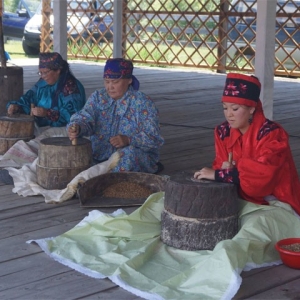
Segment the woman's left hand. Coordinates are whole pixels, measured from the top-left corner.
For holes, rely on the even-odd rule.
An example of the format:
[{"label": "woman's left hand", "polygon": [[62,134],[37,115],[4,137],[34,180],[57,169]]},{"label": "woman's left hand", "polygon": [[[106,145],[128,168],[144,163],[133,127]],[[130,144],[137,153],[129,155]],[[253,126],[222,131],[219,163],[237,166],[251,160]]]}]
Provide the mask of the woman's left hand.
[{"label": "woman's left hand", "polygon": [[130,141],[128,137],[129,136],[121,135],[116,135],[118,136],[111,137],[110,140],[111,145],[115,147],[116,148],[121,148],[129,145]]},{"label": "woman's left hand", "polygon": [[211,168],[205,167],[203,168],[199,171],[195,172],[194,177],[196,179],[204,179],[215,180],[215,170]]},{"label": "woman's left hand", "polygon": [[232,169],[235,165],[235,161],[232,161],[231,163],[227,161],[224,161],[221,167],[221,169]]},{"label": "woman's left hand", "polygon": [[33,116],[42,117],[46,117],[47,115],[47,109],[46,109],[42,107],[33,107],[35,108],[31,108],[31,114],[35,115]]}]

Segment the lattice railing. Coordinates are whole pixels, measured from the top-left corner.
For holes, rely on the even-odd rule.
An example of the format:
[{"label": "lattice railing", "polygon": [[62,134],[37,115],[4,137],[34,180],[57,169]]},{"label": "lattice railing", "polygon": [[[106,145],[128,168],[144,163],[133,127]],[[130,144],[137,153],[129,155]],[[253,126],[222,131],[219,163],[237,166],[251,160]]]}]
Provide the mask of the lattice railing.
[{"label": "lattice railing", "polygon": [[[132,59],[135,63],[139,63],[166,66],[181,66],[212,69],[222,73],[231,70],[237,70],[245,72],[253,72],[254,68],[256,32],[256,11],[257,5],[255,0],[126,0],[118,0],[124,2],[122,20],[124,31],[122,42],[124,57]],[[80,0],[76,7],[68,1],[68,21],[69,25],[68,48],[69,57],[74,57],[93,60],[105,60],[113,55],[113,15],[114,1],[108,0],[104,2],[96,1],[99,6],[94,6],[90,1],[87,8]],[[275,74],[294,76],[300,76],[298,69],[300,56],[299,44],[300,40],[300,4],[299,0],[292,0],[284,1],[278,0],[277,17],[276,21]]]}]

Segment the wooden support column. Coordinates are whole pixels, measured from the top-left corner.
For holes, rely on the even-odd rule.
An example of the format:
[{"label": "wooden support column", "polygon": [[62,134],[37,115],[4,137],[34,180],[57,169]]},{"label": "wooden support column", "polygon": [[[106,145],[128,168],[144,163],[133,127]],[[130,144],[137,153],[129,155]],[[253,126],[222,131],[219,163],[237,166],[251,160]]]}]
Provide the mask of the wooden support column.
[{"label": "wooden support column", "polygon": [[259,79],[262,85],[260,97],[263,104],[264,112],[267,118],[273,119],[273,100],[274,78],[275,47],[275,39],[276,5],[276,1],[257,0],[257,23],[256,42],[255,65],[255,74]]},{"label": "wooden support column", "polygon": [[113,24],[113,57],[115,58],[122,57],[122,37],[123,33],[122,26],[122,21],[123,5],[123,1],[114,1],[114,5]]},{"label": "wooden support column", "polygon": [[6,68],[6,61],[4,48],[4,44],[3,27],[3,20],[2,22],[3,14],[3,4],[1,0],[0,2],[0,60],[1,66],[2,68]]},{"label": "wooden support column", "polygon": [[63,59],[67,60],[67,6],[67,1],[65,0],[53,0],[53,7],[54,23],[53,44],[54,52],[56,52],[60,53],[63,58]]},{"label": "wooden support column", "polygon": [[[4,45],[3,30],[3,19],[2,21],[3,13],[3,4],[2,0],[0,0],[0,115],[5,115],[7,111],[6,106],[8,101],[14,100],[19,98],[23,93],[23,68],[17,66],[13,66],[7,67],[5,55]],[[4,129],[3,128],[2,124],[0,124],[0,128]]]},{"label": "wooden support column", "polygon": [[226,52],[228,39],[226,34],[228,31],[228,23],[226,15],[229,9],[229,4],[227,0],[221,0],[220,5],[220,11],[219,28],[218,32],[219,42],[217,50],[218,64],[217,73],[226,73]]}]

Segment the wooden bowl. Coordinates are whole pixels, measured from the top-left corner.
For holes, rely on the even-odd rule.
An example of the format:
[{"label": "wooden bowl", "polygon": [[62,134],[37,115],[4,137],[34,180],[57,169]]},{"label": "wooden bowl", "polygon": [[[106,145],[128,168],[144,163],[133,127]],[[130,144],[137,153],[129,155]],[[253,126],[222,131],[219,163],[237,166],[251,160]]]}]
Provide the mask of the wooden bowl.
[{"label": "wooden bowl", "polygon": [[[277,242],[275,246],[276,250],[279,252],[282,262],[287,266],[291,268],[298,269],[300,269],[300,251],[295,250],[292,248],[299,244],[300,246],[300,238],[286,238],[288,239],[283,239]],[[288,246],[288,249],[284,248]]]}]

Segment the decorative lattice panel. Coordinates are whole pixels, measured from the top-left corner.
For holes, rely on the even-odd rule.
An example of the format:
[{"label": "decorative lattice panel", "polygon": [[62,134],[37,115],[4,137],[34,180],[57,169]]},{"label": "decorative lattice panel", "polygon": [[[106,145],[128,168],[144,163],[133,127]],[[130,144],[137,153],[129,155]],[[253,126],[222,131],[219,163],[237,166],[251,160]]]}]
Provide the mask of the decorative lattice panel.
[{"label": "decorative lattice panel", "polygon": [[[123,31],[122,46],[123,55],[137,63],[165,66],[180,66],[211,69],[220,72],[232,71],[254,72],[256,33],[256,19],[257,5],[256,0],[119,0],[123,2],[123,13],[122,17]],[[93,60],[105,60],[113,55],[113,30],[114,0],[101,1],[97,0],[91,2],[79,1],[74,6],[74,1],[68,2],[68,56]],[[294,76],[299,76],[298,63],[300,56],[299,44],[300,40],[299,24],[300,20],[300,0],[278,0],[276,24],[276,31],[275,62],[274,66],[275,74]]]}]

